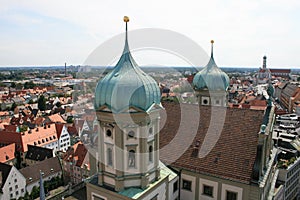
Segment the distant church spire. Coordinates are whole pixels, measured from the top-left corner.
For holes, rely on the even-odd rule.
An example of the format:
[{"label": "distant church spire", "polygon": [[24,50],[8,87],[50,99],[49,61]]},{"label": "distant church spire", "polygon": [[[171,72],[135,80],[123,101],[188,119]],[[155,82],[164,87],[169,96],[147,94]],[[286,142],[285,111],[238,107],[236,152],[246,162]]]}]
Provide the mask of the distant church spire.
[{"label": "distant church spire", "polygon": [[265,55],[263,58],[263,69],[266,69],[267,57]]}]

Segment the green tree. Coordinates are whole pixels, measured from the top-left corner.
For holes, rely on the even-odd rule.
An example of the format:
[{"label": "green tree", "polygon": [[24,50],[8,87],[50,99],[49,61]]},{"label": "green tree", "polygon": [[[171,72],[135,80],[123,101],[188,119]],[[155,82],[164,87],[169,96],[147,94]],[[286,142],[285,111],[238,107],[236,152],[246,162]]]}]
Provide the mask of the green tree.
[{"label": "green tree", "polygon": [[11,82],[10,88],[11,87],[12,88],[16,88],[16,83],[15,82]]},{"label": "green tree", "polygon": [[22,89],[23,88],[23,84],[21,83],[17,83],[16,85],[16,89]]},{"label": "green tree", "polygon": [[32,82],[34,81],[28,81],[30,82],[25,82],[24,87],[26,89],[33,89],[36,85]]},{"label": "green tree", "polygon": [[39,187],[35,186],[32,188],[31,194],[30,195],[31,199],[35,199],[39,197]]},{"label": "green tree", "polygon": [[6,87],[6,85],[2,82],[0,82],[0,87]]},{"label": "green tree", "polygon": [[44,96],[42,95],[41,95],[38,100],[38,106],[39,110],[44,111],[46,110],[46,100]]},{"label": "green tree", "polygon": [[62,104],[60,103],[62,102],[57,102],[55,105],[59,108],[60,108]]},{"label": "green tree", "polygon": [[14,102],[11,107],[10,110],[13,111],[14,111],[17,106],[18,105]]},{"label": "green tree", "polygon": [[73,117],[70,116],[68,117],[66,122],[69,123],[73,123],[74,121]]},{"label": "green tree", "polygon": [[28,130],[28,126],[27,125],[23,125],[19,127],[20,132],[26,132]]}]

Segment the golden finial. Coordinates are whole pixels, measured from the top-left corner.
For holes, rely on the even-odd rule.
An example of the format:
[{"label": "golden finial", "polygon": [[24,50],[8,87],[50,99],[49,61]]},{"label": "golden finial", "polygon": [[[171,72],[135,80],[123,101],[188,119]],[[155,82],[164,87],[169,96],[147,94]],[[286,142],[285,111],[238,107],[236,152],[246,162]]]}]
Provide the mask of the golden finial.
[{"label": "golden finial", "polygon": [[215,43],[214,42],[214,40],[211,40],[211,44]]},{"label": "golden finial", "polygon": [[128,16],[124,16],[123,20],[125,21],[123,22],[127,22],[125,23],[129,22],[129,17]]}]

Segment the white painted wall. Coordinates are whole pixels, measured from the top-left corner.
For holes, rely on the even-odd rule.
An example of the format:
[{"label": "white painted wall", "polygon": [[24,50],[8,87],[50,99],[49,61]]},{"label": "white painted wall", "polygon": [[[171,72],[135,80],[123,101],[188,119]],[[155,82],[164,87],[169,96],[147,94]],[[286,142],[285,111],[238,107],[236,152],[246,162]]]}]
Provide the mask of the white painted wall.
[{"label": "white painted wall", "polygon": [[[199,199],[204,200],[217,200],[218,198],[218,182],[211,181],[206,179],[200,178],[199,183]],[[213,197],[210,197],[206,195],[204,195],[204,185],[211,186],[213,187]]]},{"label": "white painted wall", "polygon": [[[169,200],[175,200],[178,196],[180,187],[179,189],[179,177],[177,176],[176,178],[172,179],[169,183]],[[177,191],[174,192],[174,184],[177,180]]]},{"label": "white painted wall", "polygon": [[62,132],[60,136],[60,138],[58,138],[58,149],[61,151],[66,152],[68,148],[70,145],[70,136],[67,130],[66,126],[63,126]]},{"label": "white painted wall", "polygon": [[162,184],[153,191],[143,198],[143,200],[150,200],[157,195],[157,199],[160,200],[165,200],[166,198],[166,187],[167,187],[165,182]]},{"label": "white painted wall", "polygon": [[[181,193],[181,200],[191,200],[195,199],[195,192],[196,178],[193,176],[188,175],[184,174],[181,175],[181,181],[180,179],[181,183],[180,182],[181,189],[180,187]],[[183,183],[183,179],[188,181],[192,181],[191,191],[183,189],[182,186],[183,186],[182,181]]]},{"label": "white painted wall", "polygon": [[222,184],[222,189],[221,198],[222,200],[226,200],[226,192],[229,191],[235,192],[238,193],[237,200],[242,200],[243,190],[242,188],[237,187],[230,185],[226,184]]},{"label": "white painted wall", "polygon": [[[13,166],[11,169],[11,170],[3,187],[3,193],[0,197],[1,200],[6,200],[14,198],[18,199],[20,197],[24,196],[26,192],[26,180],[24,176]],[[16,194],[17,193],[19,194]]]}]

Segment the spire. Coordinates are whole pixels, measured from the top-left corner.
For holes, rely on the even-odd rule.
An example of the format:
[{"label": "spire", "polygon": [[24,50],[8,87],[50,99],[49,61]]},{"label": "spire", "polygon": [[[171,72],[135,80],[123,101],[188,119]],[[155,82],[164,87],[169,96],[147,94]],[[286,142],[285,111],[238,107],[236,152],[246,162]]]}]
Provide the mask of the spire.
[{"label": "spire", "polygon": [[211,40],[211,58],[213,58],[213,48],[214,40]]},{"label": "spire", "polygon": [[125,35],[125,44],[124,48],[123,53],[124,54],[129,52],[128,37],[128,31],[127,24],[129,21],[129,17],[128,16],[124,16],[124,18],[123,19],[126,24],[125,32],[126,30]]},{"label": "spire", "polygon": [[45,193],[44,189],[42,176],[42,172],[40,170],[40,179],[39,183],[40,189],[40,200],[45,200]]},{"label": "spire", "polygon": [[266,68],[267,57],[265,55],[263,58],[263,69],[267,69]]}]

